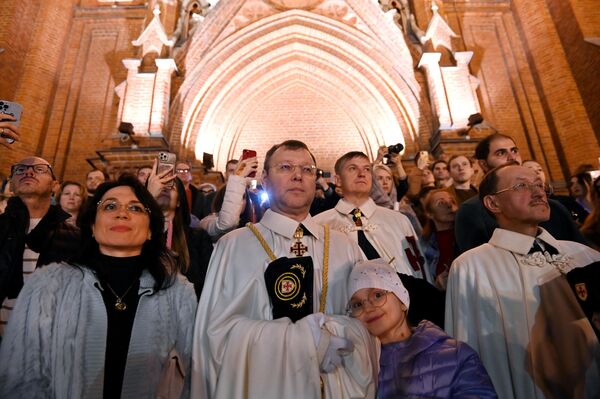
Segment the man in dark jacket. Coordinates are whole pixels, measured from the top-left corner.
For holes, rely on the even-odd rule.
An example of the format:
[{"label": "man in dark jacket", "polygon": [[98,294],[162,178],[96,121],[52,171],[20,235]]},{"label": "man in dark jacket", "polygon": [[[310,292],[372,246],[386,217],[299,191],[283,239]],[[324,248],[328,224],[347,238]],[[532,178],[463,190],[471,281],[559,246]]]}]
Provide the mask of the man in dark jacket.
[{"label": "man in dark jacket", "polygon": [[[455,238],[458,252],[462,253],[485,243],[489,241],[495,228],[498,227],[496,220],[488,213],[479,198],[475,196],[462,203],[456,215],[455,226]],[[475,152],[475,156],[480,166],[485,173],[498,166],[511,162],[521,164],[522,160],[518,148],[511,136],[495,133],[488,136],[478,143]],[[584,238],[572,220],[570,215],[566,208],[557,201],[550,199],[548,203],[551,210],[550,219],[539,224],[557,239],[586,243]]]},{"label": "man in dark jacket", "polygon": [[57,184],[52,168],[46,160],[36,157],[27,157],[11,167],[11,181],[15,197],[9,199],[5,213],[0,216],[0,302],[3,302],[0,318],[0,332],[7,321],[9,312],[12,307],[11,300],[17,297],[23,285],[23,278],[36,268],[52,262],[66,260],[75,253],[79,245],[79,230],[65,222],[71,216],[58,207],[51,205],[51,195],[53,187]]}]

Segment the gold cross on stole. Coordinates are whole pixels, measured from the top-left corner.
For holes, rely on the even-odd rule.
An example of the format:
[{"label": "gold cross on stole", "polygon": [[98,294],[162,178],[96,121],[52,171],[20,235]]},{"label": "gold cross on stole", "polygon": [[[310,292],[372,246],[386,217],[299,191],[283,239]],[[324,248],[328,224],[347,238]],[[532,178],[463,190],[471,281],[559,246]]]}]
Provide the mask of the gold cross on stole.
[{"label": "gold cross on stole", "polygon": [[294,233],[294,237],[297,241],[291,246],[290,251],[296,255],[297,257],[301,257],[302,256],[308,251],[308,247],[306,246],[300,241],[304,234],[304,232],[300,224]]}]

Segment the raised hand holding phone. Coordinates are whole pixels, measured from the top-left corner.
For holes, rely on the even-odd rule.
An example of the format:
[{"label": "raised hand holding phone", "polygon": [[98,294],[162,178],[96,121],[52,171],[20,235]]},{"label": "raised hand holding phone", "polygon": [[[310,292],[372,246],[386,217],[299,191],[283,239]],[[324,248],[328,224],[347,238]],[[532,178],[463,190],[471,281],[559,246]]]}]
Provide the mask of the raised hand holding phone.
[{"label": "raised hand holding phone", "polygon": [[257,155],[256,151],[244,149],[236,170],[235,174],[239,176],[252,178],[256,177],[258,165]]},{"label": "raised hand holding phone", "polygon": [[0,143],[6,147],[13,143],[20,138],[18,127],[21,117],[22,111],[22,107],[20,104],[4,100],[0,100]]},{"label": "raised hand holding phone", "polygon": [[172,167],[168,165],[165,167],[163,162],[162,168],[160,165],[160,157],[157,157],[154,161],[153,167],[151,172],[148,178],[146,185],[147,189],[156,199],[164,189],[169,189],[169,190],[173,187],[176,176],[174,173],[174,163]]}]

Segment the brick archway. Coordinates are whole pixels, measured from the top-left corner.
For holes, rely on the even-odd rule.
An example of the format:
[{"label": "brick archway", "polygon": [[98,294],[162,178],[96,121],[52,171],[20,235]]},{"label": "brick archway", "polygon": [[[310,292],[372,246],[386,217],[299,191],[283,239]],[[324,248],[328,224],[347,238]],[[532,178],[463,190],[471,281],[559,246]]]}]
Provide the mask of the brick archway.
[{"label": "brick archway", "polygon": [[297,138],[306,141],[315,153],[320,165],[330,169],[337,157],[348,150],[362,150],[373,156],[378,145],[403,142],[409,152],[416,151],[431,130],[429,112],[413,73],[412,62],[394,60],[378,40],[348,25],[321,15],[296,9],[262,18],[219,41],[204,53],[194,48],[194,43],[201,43],[203,31],[192,40],[184,60],[186,76],[171,108],[170,142],[182,152],[193,152],[199,159],[203,152],[213,153],[217,169],[223,169],[227,159],[239,157],[242,148],[252,148],[263,154],[273,144],[287,138]]}]

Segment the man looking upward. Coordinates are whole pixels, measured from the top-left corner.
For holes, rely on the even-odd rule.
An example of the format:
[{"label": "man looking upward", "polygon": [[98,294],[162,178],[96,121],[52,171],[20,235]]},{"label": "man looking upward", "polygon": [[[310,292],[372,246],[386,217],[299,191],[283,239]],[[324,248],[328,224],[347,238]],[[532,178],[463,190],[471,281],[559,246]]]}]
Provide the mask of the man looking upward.
[{"label": "man looking upward", "polygon": [[358,321],[342,315],[349,297],[345,283],[352,268],[360,258],[359,249],[343,235],[317,224],[308,213],[315,193],[316,172],[315,159],[304,143],[290,139],[271,148],[266,154],[262,175],[262,185],[269,193],[271,207],[259,222],[229,233],[218,241],[212,256],[198,310],[195,330],[192,381],[192,397],[215,398],[308,398],[374,397],[375,374],[372,365],[376,360],[372,339]]},{"label": "man looking upward", "polygon": [[[600,347],[589,320],[579,304],[577,297],[585,302],[587,297],[598,293],[591,291],[597,283],[600,253],[579,243],[557,239],[539,225],[550,218],[550,209],[542,180],[531,170],[513,162],[491,169],[481,182],[479,197],[498,224],[489,242],[466,252],[454,261],[450,270],[447,294],[445,327],[449,335],[470,345],[478,352],[500,397],[521,399],[550,398],[591,398],[600,396],[600,380],[598,376],[598,355]],[[586,277],[580,272],[585,270],[597,276],[588,283],[580,279],[573,285],[571,280]]]},{"label": "man looking upward", "polygon": [[[496,220],[488,214],[479,198],[475,196],[464,202],[457,213],[455,227],[455,236],[457,248],[460,253],[485,243],[490,239],[494,230],[497,226]],[[503,134],[495,133],[488,136],[478,143],[474,155],[485,174],[495,167],[511,161],[521,164],[522,160],[519,150],[512,138]],[[556,238],[585,243],[584,239],[577,227],[572,221],[569,213],[561,204],[554,200],[549,200],[550,211],[550,219],[541,223],[540,226],[546,229]]]}]

